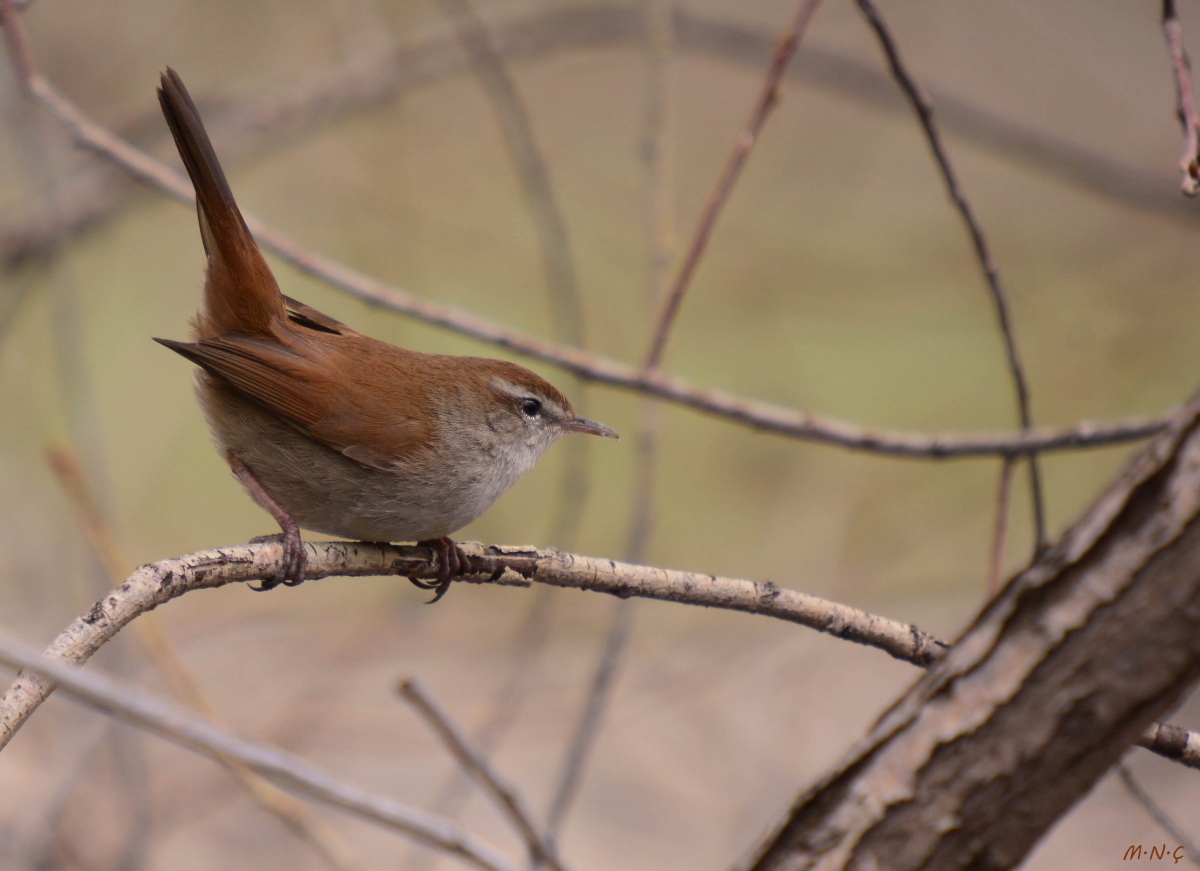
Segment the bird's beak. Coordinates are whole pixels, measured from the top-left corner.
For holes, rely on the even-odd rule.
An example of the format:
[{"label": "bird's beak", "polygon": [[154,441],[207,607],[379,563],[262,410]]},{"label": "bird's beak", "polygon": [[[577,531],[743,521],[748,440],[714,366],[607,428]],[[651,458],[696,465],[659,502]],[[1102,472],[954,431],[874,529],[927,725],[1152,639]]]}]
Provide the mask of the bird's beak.
[{"label": "bird's beak", "polygon": [[588,434],[619,439],[619,435],[613,430],[601,424],[582,418],[575,417],[561,423],[561,428],[567,432]]}]

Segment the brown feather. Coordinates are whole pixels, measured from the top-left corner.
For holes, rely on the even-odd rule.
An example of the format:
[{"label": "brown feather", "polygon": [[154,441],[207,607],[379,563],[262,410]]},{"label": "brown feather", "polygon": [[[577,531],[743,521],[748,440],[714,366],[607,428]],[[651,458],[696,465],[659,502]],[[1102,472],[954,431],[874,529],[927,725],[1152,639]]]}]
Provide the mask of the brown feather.
[{"label": "brown feather", "polygon": [[361,336],[361,334],[339,321],[285,294],[283,298],[289,312],[288,317],[290,322],[299,326],[345,336]]},{"label": "brown feather", "polygon": [[276,414],[306,436],[361,463],[383,469],[391,469],[429,439],[434,422],[430,403],[410,395],[405,408],[390,404],[371,381],[339,381],[335,374],[356,351],[376,356],[376,371],[389,369],[408,371],[420,355],[363,337],[340,337],[317,333],[301,339],[286,335],[283,342],[238,335],[221,336],[192,343],[155,339],[203,368],[206,372],[244,396]]},{"label": "brown feather", "polygon": [[206,275],[204,305],[195,325],[197,338],[204,339],[231,332],[260,336],[270,336],[274,322],[285,318],[286,313],[280,291],[239,210],[196,107],[178,75],[170,67],[163,73],[158,94],[162,109],[186,169],[195,189],[200,230],[208,258]]}]

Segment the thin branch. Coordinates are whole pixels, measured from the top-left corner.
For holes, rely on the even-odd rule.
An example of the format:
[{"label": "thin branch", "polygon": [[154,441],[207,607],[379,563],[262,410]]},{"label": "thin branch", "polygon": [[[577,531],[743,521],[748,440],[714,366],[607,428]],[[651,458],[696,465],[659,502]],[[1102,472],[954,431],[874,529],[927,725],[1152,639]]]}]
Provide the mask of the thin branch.
[{"label": "thin branch", "polygon": [[[1021,429],[1027,431],[1033,427],[1028,384],[1017,348],[1007,296],[984,233],[952,167],[933,116],[932,106],[903,63],[896,43],[872,0],[858,0],[859,7],[878,39],[888,61],[892,74],[914,110],[950,197],[968,233],[994,305],[1006,353],[1008,365],[1015,390]],[[1028,455],[1036,553],[1045,545],[1044,502],[1038,461],[1035,452]]]},{"label": "thin branch", "polygon": [[[615,359],[531,337],[451,305],[438,304],[364,274],[301,246],[246,213],[245,218],[258,242],[301,271],[369,302],[549,363],[601,384],[632,390],[773,433],[830,444],[871,453],[933,459],[1000,454],[1019,454],[1105,445],[1143,439],[1162,430],[1170,417],[1084,424],[1065,430],[1033,429],[1017,434],[913,434],[878,431],[739,396],[728,392],[694,386],[686,380],[657,371],[642,371]],[[193,202],[191,189],[185,178],[88,119],[43,79],[35,78],[32,83],[35,99],[71,131],[80,145],[120,164],[138,178],[186,203]]]},{"label": "thin branch", "polygon": [[1136,803],[1141,806],[1148,816],[1179,844],[1184,847],[1184,854],[1194,866],[1200,867],[1200,851],[1196,846],[1171,817],[1137,781],[1126,763],[1122,762],[1115,766],[1118,777],[1127,791]]},{"label": "thin branch", "polygon": [[1012,472],[1015,461],[1007,456],[1002,459],[996,497],[996,514],[993,530],[986,586],[987,595],[990,599],[999,591],[1003,576],[1003,559],[1007,534]]},{"label": "thin branch", "polygon": [[771,110],[777,102],[780,81],[821,0],[803,0],[792,24],[780,38],[762,88],[745,129],[736,143],[715,188],[708,198],[684,261],[676,278],[662,303],[652,334],[650,347],[643,363],[645,370],[657,368],[661,362],[670,331],[720,213],[730,194]]},{"label": "thin branch", "polygon": [[631,632],[634,614],[631,601],[625,600],[617,603],[612,615],[612,625],[607,635],[603,651],[592,677],[583,711],[568,748],[558,781],[558,785],[549,807],[546,824],[551,840],[558,842],[563,824],[582,783],[585,766],[599,734],[601,723],[611,697],[612,687],[620,668]]},{"label": "thin branch", "polygon": [[538,830],[531,814],[515,787],[493,769],[481,750],[477,748],[437,702],[427,688],[418,679],[410,678],[399,683],[397,691],[432,727],[461,766],[492,798],[524,839],[534,861],[545,864],[555,871],[565,871],[565,867],[558,858],[549,837]]},{"label": "thin branch", "polygon": [[1186,196],[1194,197],[1200,190],[1200,116],[1198,116],[1191,79],[1191,66],[1183,41],[1182,24],[1176,13],[1174,0],[1163,0],[1162,13],[1162,28],[1171,58],[1177,97],[1177,110],[1179,119],[1184,131],[1183,153],[1180,160],[1181,178],[1181,190]]},{"label": "thin branch", "polygon": [[[534,589],[533,600],[523,619],[516,625],[512,633],[511,653],[506,664],[507,678],[492,690],[491,710],[475,734],[474,743],[485,756],[491,754],[511,727],[535,673],[539,656],[544,652],[549,635],[552,592],[547,586]],[[449,818],[455,818],[470,794],[472,780],[457,769],[429,805],[431,810]],[[436,861],[436,855],[425,852],[420,857],[414,856],[403,866],[411,871],[417,871]]]},{"label": "thin branch", "polygon": [[515,866],[494,848],[447,821],[342,781],[328,772],[297,757],[267,745],[238,738],[177,705],[91,671],[84,672],[56,659],[48,658],[0,633],[0,661],[22,669],[21,674],[36,674],[39,680],[94,708],[116,716],[136,726],[220,762],[228,757],[294,794],[303,795],[401,833],[470,864],[489,871],[515,871]]},{"label": "thin branch", "polygon": [[[665,293],[674,246],[672,150],[672,114],[671,63],[674,47],[674,0],[652,0],[644,6],[646,68],[640,153],[644,166],[646,256],[644,298],[650,313]],[[635,603],[622,599],[614,604],[609,629],[586,692],[583,708],[567,746],[547,814],[547,824],[551,837],[557,841],[582,780],[583,772],[600,732],[631,634]],[[634,442],[635,466],[625,559],[634,563],[644,561],[655,522],[656,487],[655,477],[662,417],[657,403],[642,402],[642,424]]]},{"label": "thin branch", "polygon": [[28,83],[37,72],[26,34],[20,22],[15,0],[0,0],[0,25],[3,29],[5,45],[13,66],[16,79],[26,96],[30,96]]},{"label": "thin branch", "polygon": [[570,345],[584,346],[584,317],[567,226],[553,188],[548,167],[534,134],[530,115],[504,62],[470,0],[439,0],[465,48],[477,77],[494,110],[527,201],[541,245],[543,265],[551,292],[551,306],[556,335]]}]

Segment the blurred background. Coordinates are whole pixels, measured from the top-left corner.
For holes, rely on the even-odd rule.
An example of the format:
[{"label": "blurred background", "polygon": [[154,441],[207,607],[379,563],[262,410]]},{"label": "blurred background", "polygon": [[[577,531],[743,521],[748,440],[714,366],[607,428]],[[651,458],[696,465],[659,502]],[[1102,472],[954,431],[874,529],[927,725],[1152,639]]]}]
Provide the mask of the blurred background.
[{"label": "blurred background", "polygon": [[[670,50],[656,55],[641,30],[642,4],[483,0],[475,6],[505,55],[566,227],[580,315],[557,319],[538,231],[496,112],[439,4],[366,0],[40,1],[22,16],[41,72],[95,120],[178,167],[154,94],[161,68],[177,68],[201,107],[242,208],[308,247],[427,299],[636,364],[645,356],[664,251],[673,277],[708,195],[748,117],[792,2],[679,3]],[[456,765],[392,689],[399,678],[417,674],[467,730],[492,729],[495,762],[545,814],[614,619],[630,631],[601,727],[559,841],[572,868],[722,869],[744,856],[798,792],[829,769],[918,672],[879,653],[770,620],[659,603],[632,603],[621,617],[606,596],[458,585],[434,608],[403,579],[331,579],[257,597],[240,586],[186,596],[156,615],[177,655],[236,732],[282,746],[362,786],[444,813],[521,859],[521,846],[485,799],[445,803]],[[21,97],[6,63],[0,87],[0,627],[39,648],[135,566],[273,531],[215,453],[192,393],[192,367],[149,340],[185,337],[200,294],[203,255],[192,209],[127,180]],[[1174,86],[1155,4],[908,1],[881,5],[912,71],[933,99],[951,158],[988,237],[1007,288],[1039,425],[1162,414],[1196,389],[1200,205],[1180,196]],[[920,133],[854,3],[826,0],[797,52],[777,105],[712,237],[669,343],[663,368],[694,382],[887,431],[956,432],[1014,428],[1013,392],[986,287]],[[653,565],[771,581],[896,618],[952,640],[984,601],[1000,461],[896,460],[778,437],[662,404],[650,486],[637,467],[648,402],[516,357],[626,437],[620,443],[561,444],[459,539],[548,546],[620,560],[644,532],[640,559]],[[326,859],[263,810],[228,771],[53,696],[0,757],[0,868],[331,868]],[[1129,844],[1175,844],[1111,776],[1048,835],[1028,868],[1116,867]],[[426,351],[506,356],[506,351],[359,302],[272,259],[284,291],[378,338]],[[1044,456],[1048,527],[1057,536],[1134,450],[1128,446]],[[389,833],[320,809],[358,868],[452,867]],[[98,557],[45,453],[54,446],[75,455],[123,562],[115,578]],[[1128,762],[1155,799],[1194,825],[1200,787],[1186,770],[1134,750]],[[93,665],[154,691],[170,691],[139,633],[126,629]],[[1004,572],[1020,568],[1033,546],[1025,469],[1015,474]],[[1200,45],[1200,3],[1179,4],[1186,35]],[[1173,721],[1195,727],[1200,711],[1192,702]]]}]

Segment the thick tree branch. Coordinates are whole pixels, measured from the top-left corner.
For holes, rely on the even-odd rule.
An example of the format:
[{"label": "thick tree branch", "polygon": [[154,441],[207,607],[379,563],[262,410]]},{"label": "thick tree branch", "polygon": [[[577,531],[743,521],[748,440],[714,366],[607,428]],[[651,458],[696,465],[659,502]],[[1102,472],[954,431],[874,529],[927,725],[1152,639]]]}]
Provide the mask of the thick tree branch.
[{"label": "thick tree branch", "polygon": [[1200,421],[1197,402],[1134,461],[1063,538],[1007,586],[942,660],[888,711],[839,769],[800,799],[750,866],[755,870],[852,867],[1004,869],[1019,864],[1040,836],[1140,739],[1145,742],[1152,720],[1175,704],[1200,676]]}]

